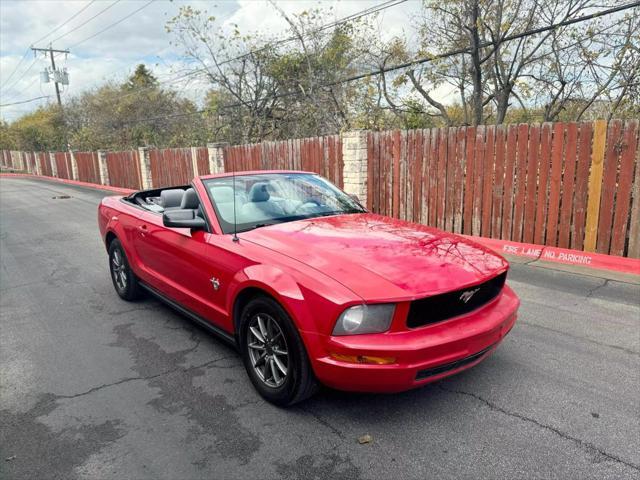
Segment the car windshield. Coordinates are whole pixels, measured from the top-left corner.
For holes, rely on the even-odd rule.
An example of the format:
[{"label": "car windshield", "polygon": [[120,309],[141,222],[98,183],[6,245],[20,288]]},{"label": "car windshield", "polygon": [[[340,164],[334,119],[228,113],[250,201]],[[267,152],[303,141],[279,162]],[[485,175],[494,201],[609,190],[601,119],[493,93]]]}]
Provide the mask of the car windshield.
[{"label": "car windshield", "polygon": [[270,174],[239,175],[203,180],[207,189],[224,233],[232,233],[234,229],[234,199],[237,231],[241,232],[268,225],[315,217],[341,214],[360,213],[365,211],[357,201],[320,176],[306,173],[268,173]]}]

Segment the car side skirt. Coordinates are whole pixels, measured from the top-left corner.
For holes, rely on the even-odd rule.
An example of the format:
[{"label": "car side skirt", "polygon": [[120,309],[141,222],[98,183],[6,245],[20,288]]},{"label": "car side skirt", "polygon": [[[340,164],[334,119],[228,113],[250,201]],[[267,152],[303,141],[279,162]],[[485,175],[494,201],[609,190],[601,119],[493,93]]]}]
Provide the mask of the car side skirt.
[{"label": "car side skirt", "polygon": [[186,317],[201,327],[214,334],[235,348],[237,348],[237,343],[235,337],[222,329],[212,324],[204,318],[186,308],[149,285],[141,281],[139,281],[140,286],[161,301]]}]

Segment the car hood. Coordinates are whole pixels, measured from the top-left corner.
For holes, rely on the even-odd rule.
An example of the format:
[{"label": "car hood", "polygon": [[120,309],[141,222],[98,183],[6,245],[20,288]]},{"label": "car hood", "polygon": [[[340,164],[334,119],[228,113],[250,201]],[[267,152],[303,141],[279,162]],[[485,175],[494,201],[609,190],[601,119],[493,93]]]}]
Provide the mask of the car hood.
[{"label": "car hood", "polygon": [[509,266],[502,257],[483,247],[463,237],[428,227],[369,213],[315,218],[273,225],[256,229],[242,234],[242,238],[295,259],[329,276],[347,287],[363,299],[380,301],[418,298],[463,288],[481,282],[506,270]]}]

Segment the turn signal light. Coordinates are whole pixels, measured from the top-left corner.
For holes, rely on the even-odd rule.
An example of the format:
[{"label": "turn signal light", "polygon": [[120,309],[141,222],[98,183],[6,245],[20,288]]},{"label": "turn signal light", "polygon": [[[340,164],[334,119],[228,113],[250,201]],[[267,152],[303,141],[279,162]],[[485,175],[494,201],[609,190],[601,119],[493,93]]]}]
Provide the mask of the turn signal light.
[{"label": "turn signal light", "polygon": [[352,363],[366,364],[385,365],[392,364],[396,362],[396,357],[382,357],[366,355],[348,355],[331,352],[330,357],[336,360],[341,361]]}]

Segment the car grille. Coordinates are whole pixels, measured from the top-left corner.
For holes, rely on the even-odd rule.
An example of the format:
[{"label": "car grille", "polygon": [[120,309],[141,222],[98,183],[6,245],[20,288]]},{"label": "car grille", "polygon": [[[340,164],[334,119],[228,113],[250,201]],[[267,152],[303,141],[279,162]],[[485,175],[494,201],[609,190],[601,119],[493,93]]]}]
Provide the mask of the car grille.
[{"label": "car grille", "polygon": [[418,371],[416,375],[416,380],[420,380],[454,370],[458,369],[475,361],[478,360],[490,351],[497,344],[493,344],[479,352],[459,360],[432,368]]},{"label": "car grille", "polygon": [[429,325],[468,313],[484,305],[496,297],[501,291],[504,285],[507,273],[505,272],[479,285],[455,291],[429,297],[411,302],[407,320],[407,327],[414,328]]}]

